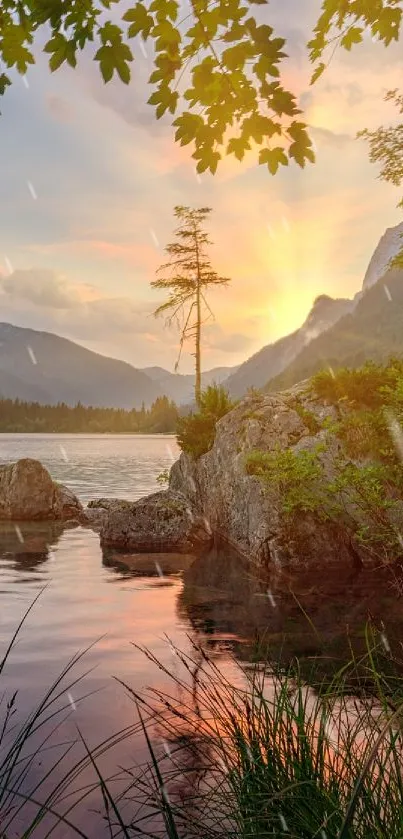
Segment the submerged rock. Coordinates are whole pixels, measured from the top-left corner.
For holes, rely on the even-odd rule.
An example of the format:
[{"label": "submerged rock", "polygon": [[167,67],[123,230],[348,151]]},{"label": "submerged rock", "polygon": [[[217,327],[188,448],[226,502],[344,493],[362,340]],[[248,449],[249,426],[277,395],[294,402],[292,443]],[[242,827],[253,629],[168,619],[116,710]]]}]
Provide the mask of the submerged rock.
[{"label": "submerged rock", "polygon": [[168,490],[164,490],[134,502],[119,502],[110,504],[100,534],[102,547],[114,547],[122,550],[146,553],[166,552],[190,553],[208,544],[211,540],[211,531],[201,516],[195,516],[191,506],[182,494]]},{"label": "submerged rock", "polygon": [[0,520],[28,521],[43,520],[80,520],[83,514],[83,507],[77,498],[68,488],[53,481],[48,471],[39,461],[27,458],[19,460],[15,463],[0,465]]}]

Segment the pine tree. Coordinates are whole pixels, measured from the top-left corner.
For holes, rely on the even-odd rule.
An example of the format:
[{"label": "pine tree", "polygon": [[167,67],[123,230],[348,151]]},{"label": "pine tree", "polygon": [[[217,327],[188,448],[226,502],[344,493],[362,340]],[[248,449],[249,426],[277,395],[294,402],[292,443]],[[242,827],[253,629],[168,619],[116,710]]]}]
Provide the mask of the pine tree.
[{"label": "pine tree", "polygon": [[154,316],[166,315],[169,324],[182,318],[179,355],[174,368],[177,372],[184,343],[188,339],[194,341],[195,351],[195,402],[200,405],[201,389],[201,344],[202,326],[205,321],[205,312],[212,313],[206,299],[206,292],[209,287],[228,284],[231,279],[219,276],[212,268],[206,252],[207,246],[212,244],[202,226],[212,208],[192,209],[181,205],[174,208],[174,215],[181,222],[175,233],[178,241],[168,244],[165,250],[171,259],[157,270],[158,278],[151,283],[152,287],[169,291],[169,298],[155,310]]}]

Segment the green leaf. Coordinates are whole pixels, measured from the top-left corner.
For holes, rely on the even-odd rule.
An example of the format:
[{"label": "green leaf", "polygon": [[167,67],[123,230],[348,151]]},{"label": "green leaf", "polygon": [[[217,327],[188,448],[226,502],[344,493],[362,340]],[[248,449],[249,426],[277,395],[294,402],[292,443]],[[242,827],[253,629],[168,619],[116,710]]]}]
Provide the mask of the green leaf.
[{"label": "green leaf", "polygon": [[130,67],[126,62],[122,61],[118,61],[116,64],[116,69],[118,74],[120,78],[125,84],[129,84],[131,78],[131,74]]},{"label": "green leaf", "polygon": [[288,161],[287,156],[284,150],[280,147],[276,147],[272,149],[265,148],[260,150],[259,157],[259,164],[262,165],[266,164],[271,174],[275,175],[280,165],[288,166]]},{"label": "green leaf", "polygon": [[243,158],[246,150],[251,150],[250,142],[242,136],[237,138],[231,138],[228,143],[226,150],[226,153],[229,154],[233,153],[240,162]]},{"label": "green leaf", "polygon": [[362,42],[363,38],[363,30],[361,27],[357,27],[351,26],[341,40],[341,44],[346,50],[350,51],[353,45],[354,44]]},{"label": "green leaf", "polygon": [[181,145],[185,145],[196,139],[200,129],[204,127],[204,122],[202,116],[186,111],[175,120],[174,120],[173,125],[177,127],[175,135],[175,139],[179,141]]},{"label": "green leaf", "polygon": [[225,66],[230,70],[236,70],[244,67],[246,60],[254,54],[253,44],[246,42],[238,44],[223,51],[221,59]]},{"label": "green leaf", "polygon": [[325,62],[321,62],[317,67],[312,75],[310,82],[310,85],[313,85],[321,76],[326,68]]},{"label": "green leaf", "polygon": [[148,38],[154,25],[154,18],[147,10],[143,3],[137,2],[135,6],[127,11],[123,16],[123,20],[128,22],[131,24],[128,30],[128,37],[134,37],[140,33],[143,37],[145,41]]},{"label": "green leaf", "polygon": [[11,85],[11,81],[7,75],[3,73],[1,74],[0,75],[0,96],[4,94],[7,87]]}]

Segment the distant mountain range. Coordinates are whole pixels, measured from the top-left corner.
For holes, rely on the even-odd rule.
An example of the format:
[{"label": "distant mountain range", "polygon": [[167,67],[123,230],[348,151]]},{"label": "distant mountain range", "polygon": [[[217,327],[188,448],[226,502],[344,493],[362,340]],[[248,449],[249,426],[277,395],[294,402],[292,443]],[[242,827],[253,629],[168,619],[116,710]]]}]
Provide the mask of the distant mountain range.
[{"label": "distant mountain range", "polygon": [[[307,377],[324,366],[357,365],[369,358],[382,360],[392,353],[403,353],[403,270],[388,270],[388,262],[402,247],[403,223],[386,230],[374,252],[365,275],[362,290],[352,299],[333,299],[326,295],[319,296],[302,326],[294,332],[263,348],[238,367],[218,367],[203,373],[203,385],[223,383],[233,398],[242,397],[250,387],[279,390]],[[194,376],[171,373],[160,366],[137,369],[128,363],[102,356],[66,339],[53,334],[0,323],[0,396],[50,404],[61,402],[71,405],[81,402],[84,406],[126,408],[148,406],[158,397],[166,395],[178,404],[190,404],[193,398]]]},{"label": "distant mountain range", "polygon": [[[125,362],[102,356],[66,339],[53,334],[20,327],[0,322],[0,393],[2,397],[49,404],[61,402],[71,405],[81,402],[84,406],[126,408],[140,408],[143,402],[147,408],[156,398],[165,395],[180,404],[192,402],[195,376],[174,374],[159,367],[152,367],[140,370]],[[203,374],[203,382],[205,386],[213,382],[221,383],[233,368],[216,368]]]},{"label": "distant mountain range", "polygon": [[385,361],[390,355],[403,355],[403,271],[394,269],[388,272],[362,295],[353,311],[341,318],[330,328],[308,344],[280,374],[272,377],[264,389],[273,392],[285,389],[309,377],[321,369],[326,368],[336,369],[341,366],[355,367],[361,365],[368,359],[379,362]]},{"label": "distant mountain range", "polygon": [[316,299],[310,312],[302,327],[291,334],[263,348],[240,366],[238,370],[229,376],[225,382],[225,386],[232,397],[242,397],[250,387],[262,388],[270,378],[280,373],[295,359],[304,347],[318,335],[329,327],[353,308],[353,301],[346,299],[340,299],[334,300],[326,295],[322,295]]},{"label": "distant mountain range", "polygon": [[[240,366],[236,372],[228,377],[225,384],[232,396],[240,397],[252,386],[273,391],[287,387],[309,376],[326,365],[333,366],[361,364],[366,358],[381,359],[394,352],[403,353],[403,324],[400,306],[400,284],[403,292],[403,271],[388,270],[389,262],[403,246],[403,223],[386,230],[374,252],[365,275],[362,290],[352,299],[333,299],[323,294],[316,299],[305,323],[293,333],[265,347]],[[376,306],[381,303],[378,320]],[[378,290],[372,294],[368,294],[375,286]]]},{"label": "distant mountain range", "polygon": [[[194,398],[195,375],[174,374],[160,367],[148,367],[143,369],[143,372],[157,384],[161,391],[172,399],[178,404],[190,404]],[[202,386],[206,387],[212,383],[221,384],[228,378],[229,374],[236,371],[238,367],[218,367],[202,373]]]}]

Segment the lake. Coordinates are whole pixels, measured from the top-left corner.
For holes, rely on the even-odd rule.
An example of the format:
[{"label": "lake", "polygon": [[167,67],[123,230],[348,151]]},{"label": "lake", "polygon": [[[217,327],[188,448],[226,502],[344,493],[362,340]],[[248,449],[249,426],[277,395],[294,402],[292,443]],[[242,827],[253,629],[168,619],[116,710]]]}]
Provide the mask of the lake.
[{"label": "lake", "polygon": [[[74,736],[76,723],[92,746],[135,720],[135,708],[122,687],[111,677],[118,677],[139,692],[147,685],[168,687],[168,679],[131,643],[148,648],[172,671],[178,665],[172,644],[187,652],[191,649],[190,637],[208,644],[214,655],[230,671],[232,666],[229,654],[243,640],[228,627],[228,596],[222,603],[223,619],[220,623],[220,599],[214,619],[201,619],[200,604],[189,604],[183,594],[183,569],[190,561],[185,557],[143,558],[131,569],[117,558],[103,557],[97,533],[82,527],[64,530],[56,524],[20,524],[18,534],[12,523],[0,526],[0,647],[5,649],[19,621],[35,598],[40,596],[23,627],[1,678],[9,696],[17,689],[18,720],[30,712],[52,682],[75,654],[93,645],[74,669],[74,676],[90,670],[83,682],[68,689],[73,673],[65,681],[61,701],[68,707],[69,717],[58,732],[61,738]],[[71,487],[83,503],[101,496],[134,499],[160,489],[156,477],[179,456],[176,441],[172,436],[106,435],[40,435],[4,434],[0,437],[0,461],[5,462],[24,457],[37,458],[48,468],[54,479]],[[143,736],[136,736],[126,741],[103,761],[104,770],[110,773],[118,763],[135,764],[145,759]],[[87,805],[78,809],[76,818],[88,836],[101,837],[110,835],[97,814],[87,815]],[[210,596],[204,580],[198,589],[205,604]],[[61,837],[73,835],[68,827],[58,826],[55,835]],[[47,761],[44,757],[41,768],[32,765],[30,776],[38,777]],[[217,584],[215,580],[211,597],[217,600]],[[20,834],[9,828],[7,839]],[[80,695],[93,694],[81,702]],[[38,828],[34,835],[43,836]]]},{"label": "lake", "polygon": [[[350,578],[341,577],[337,568],[323,575],[306,571],[294,582],[292,592],[268,597],[267,583],[254,577],[246,563],[226,549],[215,548],[196,560],[185,556],[124,556],[111,552],[102,554],[97,533],[82,527],[67,529],[56,523],[19,524],[0,524],[0,647],[4,652],[18,624],[35,597],[39,597],[24,624],[1,677],[0,699],[4,689],[8,698],[17,690],[15,722],[21,722],[35,707],[47,689],[77,653],[87,650],[59,687],[55,708],[66,708],[66,718],[50,741],[68,743],[77,736],[77,725],[91,749],[127,726],[136,726],[138,719],[134,702],[117,678],[139,694],[148,686],[177,695],[171,678],[146,657],[141,647],[150,651],[172,676],[184,674],[174,647],[195,658],[193,643],[202,647],[232,681],[241,679],[237,662],[245,662],[262,635],[274,655],[297,656],[308,663],[317,655],[327,669],[350,658],[350,640],[362,649],[366,619],[370,613],[378,628],[385,625],[391,645],[399,650],[403,629],[402,601],[386,572],[353,573]],[[174,436],[128,435],[32,435],[0,434],[0,462],[26,457],[39,458],[55,479],[71,487],[84,503],[99,497],[135,499],[161,488],[156,479],[179,456]],[[136,772],[148,757],[142,733],[136,731],[98,759],[104,776],[115,776],[119,766]],[[92,839],[111,837],[102,817],[99,794],[93,794],[75,808],[70,818]],[[50,750],[33,761],[21,790],[31,791],[59,752]],[[28,813],[16,814],[6,833],[7,839],[21,839]],[[46,793],[62,773],[59,766],[36,796]],[[64,839],[75,835],[71,827],[59,825],[53,836]],[[84,752],[76,749],[67,758],[68,767]],[[44,839],[46,831],[37,827],[33,839]],[[0,801],[0,827],[7,827]],[[122,779],[115,778],[116,789],[121,790]],[[145,827],[154,827],[151,814]],[[84,673],[83,682],[71,683]],[[35,739],[48,733],[48,725]],[[155,733],[158,748],[164,745]]]}]

